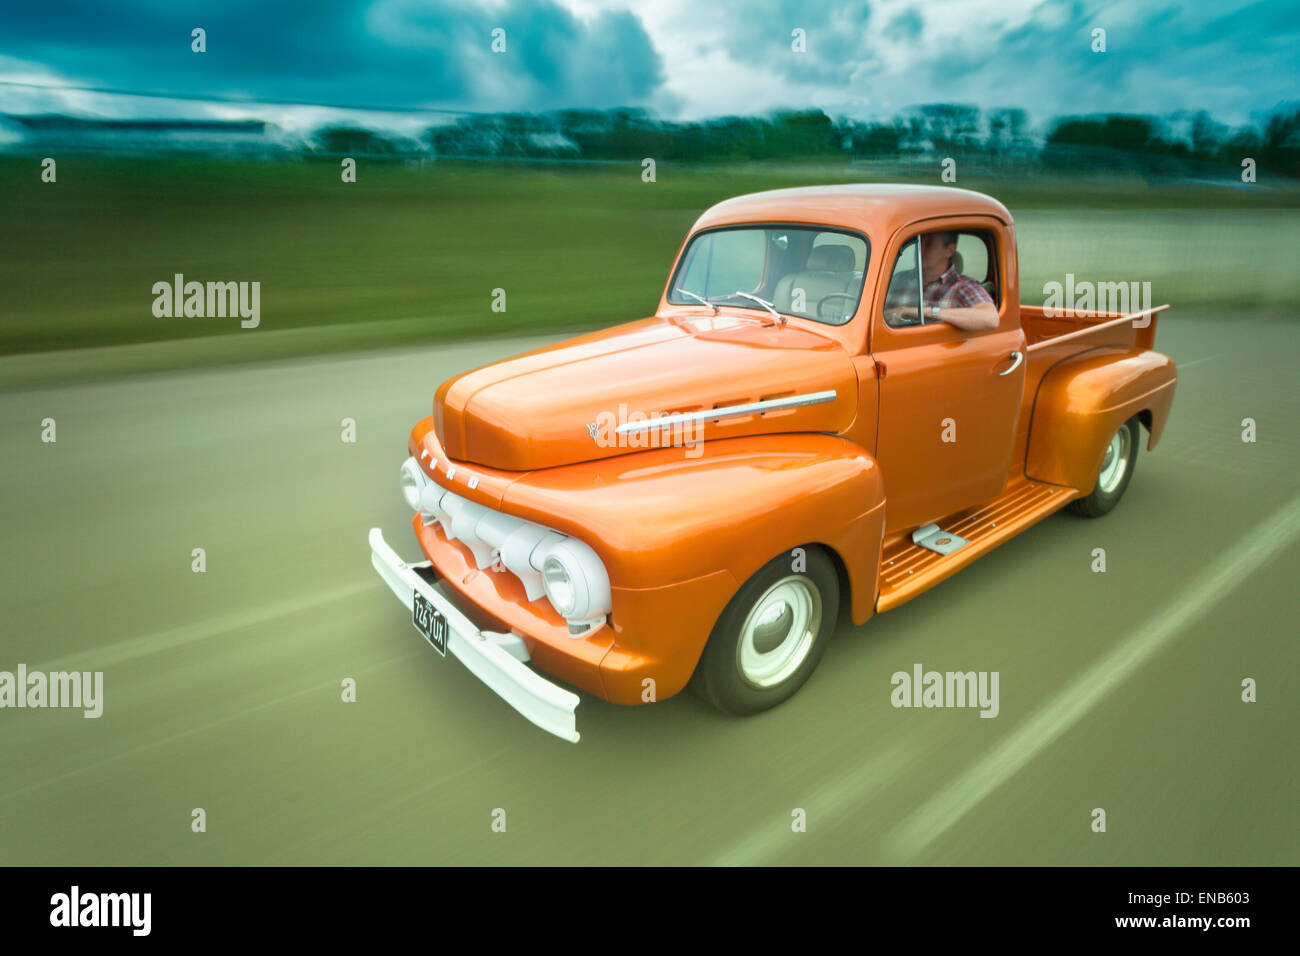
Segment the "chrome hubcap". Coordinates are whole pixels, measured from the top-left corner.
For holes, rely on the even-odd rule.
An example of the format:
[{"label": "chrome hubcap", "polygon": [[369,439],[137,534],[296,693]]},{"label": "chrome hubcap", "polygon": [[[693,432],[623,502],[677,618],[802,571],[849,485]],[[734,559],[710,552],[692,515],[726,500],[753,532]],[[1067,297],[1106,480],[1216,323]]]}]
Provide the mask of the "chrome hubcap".
[{"label": "chrome hubcap", "polygon": [[1130,451],[1130,429],[1122,426],[1112,439],[1106,451],[1102,464],[1098,482],[1101,491],[1106,494],[1113,492],[1120,484],[1126,472]]},{"label": "chrome hubcap", "polygon": [[753,686],[764,688],[779,684],[796,671],[806,658],[820,627],[822,614],[820,593],[807,578],[791,575],[773,584],[755,603],[744,622],[738,648],[737,661],[742,677]]}]

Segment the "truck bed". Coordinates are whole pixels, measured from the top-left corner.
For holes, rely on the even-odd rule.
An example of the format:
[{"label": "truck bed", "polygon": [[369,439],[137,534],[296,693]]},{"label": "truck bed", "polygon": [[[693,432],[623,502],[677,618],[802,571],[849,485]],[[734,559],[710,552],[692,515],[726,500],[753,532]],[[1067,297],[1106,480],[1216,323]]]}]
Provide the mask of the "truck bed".
[{"label": "truck bed", "polygon": [[1076,311],[1072,316],[1047,316],[1043,307],[1022,304],[1020,310],[1022,327],[1025,332],[1028,350],[1031,354],[1056,344],[1077,343],[1085,348],[1096,345],[1121,345],[1146,349],[1153,348],[1158,313],[1170,307],[1165,305],[1142,311],[1124,314],[1089,311]]}]

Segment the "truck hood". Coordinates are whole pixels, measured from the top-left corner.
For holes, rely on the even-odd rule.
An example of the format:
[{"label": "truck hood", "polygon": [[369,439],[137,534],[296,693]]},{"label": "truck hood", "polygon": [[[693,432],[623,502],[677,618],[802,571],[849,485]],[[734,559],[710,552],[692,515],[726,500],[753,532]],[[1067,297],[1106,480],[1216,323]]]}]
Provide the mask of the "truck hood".
[{"label": "truck hood", "polygon": [[[509,471],[526,471],[604,458],[650,448],[679,445],[696,458],[709,440],[781,432],[841,432],[854,420],[857,404],[856,374],[850,357],[837,341],[806,328],[723,314],[715,316],[645,319],[570,340],[470,371],[447,381],[438,389],[433,408],[435,428],[449,458]],[[701,424],[694,421],[620,434],[617,426],[650,418],[774,400],[778,406]],[[813,404],[795,404],[815,395]]]}]

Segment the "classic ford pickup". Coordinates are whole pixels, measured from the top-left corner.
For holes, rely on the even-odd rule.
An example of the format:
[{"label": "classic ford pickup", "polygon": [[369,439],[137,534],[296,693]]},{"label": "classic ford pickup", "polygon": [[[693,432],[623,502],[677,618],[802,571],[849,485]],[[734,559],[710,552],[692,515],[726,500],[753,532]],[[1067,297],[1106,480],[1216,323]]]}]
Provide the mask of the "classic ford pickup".
[{"label": "classic ford pickup", "polygon": [[858,626],[931,588],[1010,537],[1065,506],[1084,517],[1106,514],[1126,491],[1145,429],[1148,450],[1161,438],[1175,390],[1176,366],[1153,347],[1158,307],[1120,314],[1021,305],[1013,219],[1001,202],[969,190],[894,185],[847,185],[777,190],[733,198],[704,211],[682,244],[654,316],[569,340],[459,375],[438,388],[431,415],[414,425],[399,478],[424,560],[408,564],[372,529],[372,562],[440,655],[449,652],[527,718],[551,733],[575,742],[577,695],[543,674],[620,705],[662,700],[689,686],[726,713],[751,714],[788,699],[816,668],[843,608]]}]

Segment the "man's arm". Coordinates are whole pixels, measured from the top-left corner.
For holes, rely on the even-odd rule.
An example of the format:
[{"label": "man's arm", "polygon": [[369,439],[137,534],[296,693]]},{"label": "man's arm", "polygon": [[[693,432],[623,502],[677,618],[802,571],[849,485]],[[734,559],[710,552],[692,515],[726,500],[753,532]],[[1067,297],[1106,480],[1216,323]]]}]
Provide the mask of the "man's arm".
[{"label": "man's arm", "polygon": [[949,295],[952,306],[939,308],[938,318],[958,328],[969,331],[979,331],[996,329],[999,323],[998,310],[990,295],[983,285],[966,276],[962,276]]},{"label": "man's arm", "polygon": [[991,301],[968,307],[959,307],[939,308],[938,319],[961,329],[971,331],[989,330],[997,328],[1000,321],[997,308]]},{"label": "man's arm", "polygon": [[[931,306],[925,306],[925,323],[943,321],[966,331],[978,331],[996,329],[999,323],[999,316],[996,306],[990,301],[967,307],[940,307],[935,319]],[[885,308],[886,319],[895,322],[904,319],[917,320],[917,309],[915,305]]]}]

